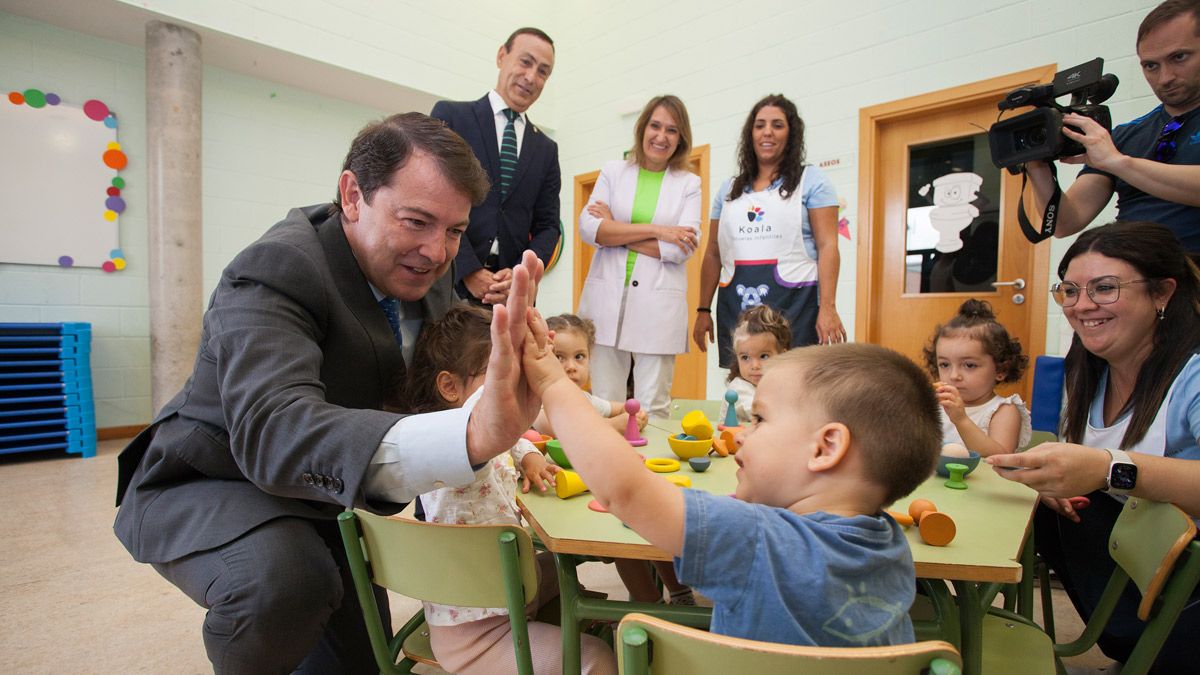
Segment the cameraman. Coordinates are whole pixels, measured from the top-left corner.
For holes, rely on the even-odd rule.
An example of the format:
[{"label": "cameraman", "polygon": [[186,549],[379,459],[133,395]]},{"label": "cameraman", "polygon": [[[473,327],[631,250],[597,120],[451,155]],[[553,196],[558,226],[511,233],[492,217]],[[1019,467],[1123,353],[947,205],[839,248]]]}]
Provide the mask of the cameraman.
[{"label": "cameraman", "polygon": [[[1116,191],[1118,219],[1159,222],[1172,230],[1195,260],[1200,251],[1200,32],[1200,0],[1166,0],[1146,15],[1137,32],[1137,51],[1145,78],[1161,104],[1143,116],[1114,129],[1111,136],[1098,122],[1078,114],[1063,115],[1063,135],[1084,145],[1087,153],[1062,160],[1070,164],[1087,163],[1069,189],[1062,195],[1055,237],[1065,237],[1079,232],[1097,216]],[[1026,163],[1037,212],[1043,212],[1056,187],[1048,164],[1041,160]]]}]

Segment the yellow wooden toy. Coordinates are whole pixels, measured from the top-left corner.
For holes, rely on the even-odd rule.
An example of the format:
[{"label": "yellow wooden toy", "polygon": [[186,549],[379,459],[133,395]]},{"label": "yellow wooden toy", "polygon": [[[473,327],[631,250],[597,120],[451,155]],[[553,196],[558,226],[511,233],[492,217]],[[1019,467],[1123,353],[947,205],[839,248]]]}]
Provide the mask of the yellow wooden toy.
[{"label": "yellow wooden toy", "polygon": [[698,440],[706,440],[713,438],[713,427],[711,423],[705,416],[703,412],[698,410],[693,410],[685,415],[681,421],[681,427],[686,434],[692,436]]},{"label": "yellow wooden toy", "polygon": [[555,477],[555,488],[557,496],[562,499],[565,499],[588,491],[587,487],[577,472],[566,470],[560,470]]},{"label": "yellow wooden toy", "polygon": [[651,458],[645,460],[646,467],[652,471],[658,473],[671,473],[679,470],[681,465],[679,461],[668,458]]}]

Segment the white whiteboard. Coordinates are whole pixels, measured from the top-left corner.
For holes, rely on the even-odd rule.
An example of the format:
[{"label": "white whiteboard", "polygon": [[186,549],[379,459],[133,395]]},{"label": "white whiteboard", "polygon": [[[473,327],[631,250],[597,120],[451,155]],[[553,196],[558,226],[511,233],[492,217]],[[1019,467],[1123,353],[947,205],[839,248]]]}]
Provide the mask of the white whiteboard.
[{"label": "white whiteboard", "polygon": [[8,100],[0,100],[0,202],[6,205],[0,213],[0,262],[42,265],[98,267],[110,272],[125,268],[125,259],[119,248],[118,220],[126,205],[122,195],[124,184],[117,169],[125,166],[126,158],[117,140],[116,119],[101,101],[89,101],[82,108],[61,102],[56,95],[30,90],[9,93]]}]

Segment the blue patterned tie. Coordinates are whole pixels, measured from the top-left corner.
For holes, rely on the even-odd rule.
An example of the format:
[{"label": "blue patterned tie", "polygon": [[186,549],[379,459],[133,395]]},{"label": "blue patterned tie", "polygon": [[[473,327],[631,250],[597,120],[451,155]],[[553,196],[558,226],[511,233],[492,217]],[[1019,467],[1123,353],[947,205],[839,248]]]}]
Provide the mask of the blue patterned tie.
[{"label": "blue patterned tie", "polygon": [[514,121],[519,113],[505,107],[502,112],[507,119],[500,148],[500,175],[499,179],[502,201],[507,196],[518,161],[518,149]]},{"label": "blue patterned tie", "polygon": [[398,345],[402,345],[403,341],[400,328],[399,309],[399,301],[394,298],[386,297],[378,301],[384,312],[395,339]]}]

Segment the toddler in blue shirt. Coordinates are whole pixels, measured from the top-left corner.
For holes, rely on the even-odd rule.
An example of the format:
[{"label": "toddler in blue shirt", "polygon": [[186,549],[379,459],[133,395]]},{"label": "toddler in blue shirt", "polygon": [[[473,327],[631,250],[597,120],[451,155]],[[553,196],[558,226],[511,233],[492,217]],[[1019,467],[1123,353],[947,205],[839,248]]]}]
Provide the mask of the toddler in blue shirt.
[{"label": "toddler in blue shirt", "polygon": [[638,454],[592,408],[565,375],[553,353],[544,321],[532,309],[529,318],[531,334],[523,346],[523,370],[531,388],[538,393],[570,460],[601,504],[652,544],[673,555],[679,578],[713,600],[713,633],[798,645],[855,646],[907,643],[915,640],[908,610],[914,597],[915,575],[910,550],[901,528],[881,509],[909,493],[932,473],[940,448],[941,434],[937,401],[927,376],[913,362],[890,350],[869,344],[840,344],[795,349],[770,359],[753,404],[753,424],[737,437],[741,448],[731,460],[738,464],[736,498],[680,489],[647,470]]}]

